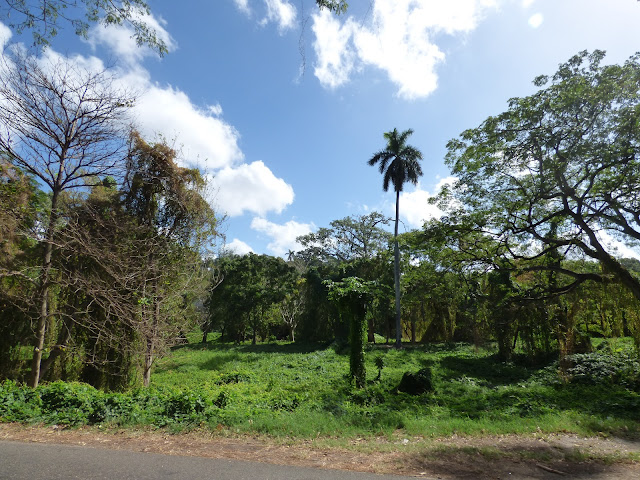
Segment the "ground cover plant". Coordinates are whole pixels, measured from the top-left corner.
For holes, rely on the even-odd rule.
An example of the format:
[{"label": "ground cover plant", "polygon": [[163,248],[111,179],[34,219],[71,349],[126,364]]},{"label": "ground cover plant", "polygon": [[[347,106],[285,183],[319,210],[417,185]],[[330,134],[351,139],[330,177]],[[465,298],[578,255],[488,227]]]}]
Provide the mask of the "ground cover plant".
[{"label": "ground cover plant", "polygon": [[[349,377],[349,348],[333,344],[299,344],[280,342],[258,345],[222,343],[215,338],[207,343],[192,343],[178,347],[159,363],[151,386],[120,393],[99,391],[83,383],[48,382],[33,390],[8,380],[0,385],[0,418],[5,421],[77,425],[147,426],[177,430],[203,428],[232,433],[259,433],[277,436],[311,438],[391,435],[400,431],[407,435],[434,437],[456,434],[482,434],[571,432],[588,435],[600,434],[636,437],[640,431],[640,368],[631,340],[610,340],[588,355],[574,355],[562,369],[552,357],[535,365],[519,362],[519,356],[509,363],[497,361],[494,347],[480,348],[467,344],[438,344],[414,346],[398,350],[378,345],[369,345],[365,356],[368,375],[365,388],[355,388]],[[417,395],[400,392],[397,388],[406,372],[416,372],[430,369],[433,390]]]}]

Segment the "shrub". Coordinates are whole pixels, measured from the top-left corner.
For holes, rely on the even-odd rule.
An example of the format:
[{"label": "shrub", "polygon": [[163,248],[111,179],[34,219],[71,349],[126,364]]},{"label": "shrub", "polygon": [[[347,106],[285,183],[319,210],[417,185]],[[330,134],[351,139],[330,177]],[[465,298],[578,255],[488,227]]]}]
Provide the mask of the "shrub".
[{"label": "shrub", "polygon": [[616,384],[637,390],[640,386],[640,362],[637,356],[628,351],[624,351],[613,353],[604,350],[600,352],[570,355],[567,358],[571,365],[566,372],[569,378],[572,383],[589,384]]}]

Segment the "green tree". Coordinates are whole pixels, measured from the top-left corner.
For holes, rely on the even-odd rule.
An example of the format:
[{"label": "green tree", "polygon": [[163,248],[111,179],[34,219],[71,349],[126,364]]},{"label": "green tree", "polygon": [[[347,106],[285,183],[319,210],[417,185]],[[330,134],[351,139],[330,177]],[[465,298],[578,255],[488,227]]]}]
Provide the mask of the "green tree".
[{"label": "green tree", "polygon": [[386,193],[392,184],[396,195],[396,200],[394,234],[394,275],[396,310],[396,347],[400,349],[402,339],[400,293],[400,256],[398,242],[399,202],[400,194],[403,190],[404,184],[408,181],[415,185],[422,174],[422,170],[419,162],[422,158],[422,153],[414,147],[407,144],[408,137],[414,132],[410,128],[400,133],[395,128],[393,131],[384,133],[384,137],[387,141],[386,148],[374,154],[368,163],[371,167],[379,163],[379,170],[383,177],[383,189]]},{"label": "green tree", "polygon": [[316,261],[340,263],[349,262],[357,259],[362,260],[369,260],[388,247],[389,233],[381,227],[389,224],[390,219],[375,211],[365,215],[349,216],[339,220],[330,221],[330,228],[319,228],[316,232],[300,236],[296,240],[304,247],[302,251],[296,253],[297,257],[302,259],[309,263]]},{"label": "green tree", "polygon": [[37,282],[34,265],[38,263],[37,243],[33,239],[33,231],[39,228],[39,212],[45,210],[49,198],[39,189],[36,181],[0,157],[0,378],[16,378],[21,368],[21,346],[32,344],[32,334],[29,314],[32,310],[34,293]]},{"label": "green tree", "polygon": [[[335,307],[327,304],[327,299],[323,289],[313,288],[318,285],[313,277],[319,274],[326,280],[336,281],[343,277],[356,276],[365,280],[379,280],[383,283],[392,282],[392,276],[387,274],[389,245],[391,236],[383,227],[389,225],[391,220],[378,212],[372,212],[366,215],[355,215],[332,221],[329,228],[319,228],[316,232],[299,237],[297,240],[304,248],[296,254],[297,260],[304,261],[309,268],[316,268],[313,272],[308,271],[308,282],[304,290],[309,296],[306,302],[306,313],[303,317],[303,332],[310,322],[317,328],[322,322],[317,316],[322,312],[335,315]],[[369,341],[373,342],[375,338],[376,324],[375,319],[381,319],[386,325],[388,318],[386,304],[391,302],[386,290],[381,289],[378,295],[369,298],[370,303],[367,308]],[[340,337],[341,328],[332,330],[335,336]],[[321,308],[319,304],[324,302],[326,308]],[[337,322],[335,326],[340,327],[342,322]]]},{"label": "green tree", "polygon": [[212,329],[217,326],[224,334],[228,332],[235,341],[243,341],[250,332],[253,344],[257,343],[258,336],[267,337],[268,329],[266,322],[272,306],[277,305],[294,295],[296,274],[296,269],[281,258],[250,253],[245,255],[226,255],[218,259],[216,263],[224,279],[220,284],[211,289],[206,304],[209,311],[209,321],[205,328]]},{"label": "green tree", "polygon": [[[455,186],[444,194],[443,207],[447,207],[452,218],[465,219],[496,242],[513,259],[523,264],[523,270],[548,270],[563,275],[554,280],[556,293],[565,292],[588,280],[604,281],[614,279],[626,286],[636,299],[640,299],[640,279],[615,257],[609,239],[615,239],[634,246],[640,239],[640,101],[640,55],[634,55],[622,65],[603,65],[604,51],[583,51],[562,64],[554,75],[537,77],[533,83],[541,89],[528,97],[510,99],[507,112],[486,120],[477,128],[465,131],[460,137],[449,142],[447,161],[458,180]],[[604,268],[599,272],[575,270],[568,262],[543,261],[559,249],[567,258],[586,257],[600,262]]]}]

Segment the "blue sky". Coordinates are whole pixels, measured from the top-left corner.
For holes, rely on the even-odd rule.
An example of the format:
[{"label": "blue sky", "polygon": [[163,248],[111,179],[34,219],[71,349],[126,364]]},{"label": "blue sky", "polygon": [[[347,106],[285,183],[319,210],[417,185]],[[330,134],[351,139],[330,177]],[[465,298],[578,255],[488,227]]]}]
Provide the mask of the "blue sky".
[{"label": "blue sky", "polygon": [[[313,0],[218,0],[207,2],[177,2],[173,0],[149,0],[153,15],[147,19],[170,45],[170,53],[161,59],[148,49],[136,47],[126,28],[93,27],[87,42],[64,30],[43,55],[65,55],[113,67],[119,74],[123,86],[139,93],[134,113],[139,128],[149,140],[160,134],[181,146],[181,162],[198,166],[211,178],[210,198],[217,211],[228,216],[222,227],[228,247],[240,253],[249,251],[279,255],[297,249],[295,237],[327,225],[332,220],[377,210],[393,216],[394,194],[382,192],[382,176],[365,162],[385,145],[383,133],[394,128],[415,130],[409,143],[423,151],[423,177],[418,187],[408,186],[401,199],[401,217],[405,229],[416,228],[435,211],[426,201],[450,175],[444,163],[447,141],[491,115],[505,111],[508,98],[532,93],[534,76],[554,73],[559,64],[581,50],[605,49],[608,63],[620,63],[640,49],[640,2],[627,0],[352,0],[347,15],[335,16],[319,12]],[[5,44],[31,40],[2,27],[0,37]]]}]

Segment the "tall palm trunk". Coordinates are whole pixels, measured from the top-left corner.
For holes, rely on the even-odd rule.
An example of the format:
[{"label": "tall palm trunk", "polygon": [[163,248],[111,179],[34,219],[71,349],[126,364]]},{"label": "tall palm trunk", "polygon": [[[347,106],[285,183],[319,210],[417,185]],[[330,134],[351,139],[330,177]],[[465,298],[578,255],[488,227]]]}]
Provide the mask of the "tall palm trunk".
[{"label": "tall palm trunk", "polygon": [[397,241],[398,233],[399,211],[399,201],[400,191],[396,190],[396,212],[394,234],[394,273],[395,295],[396,330],[396,348],[401,348],[402,343],[401,316],[400,293],[400,260],[398,240]]}]

